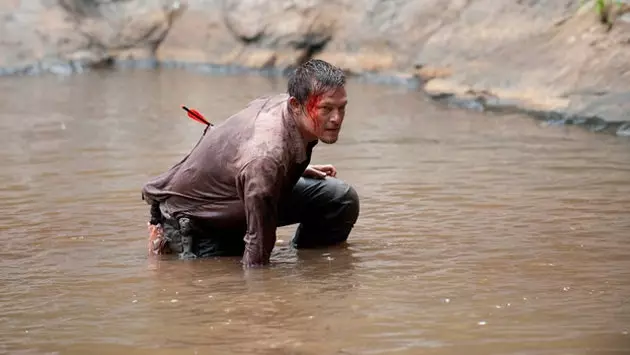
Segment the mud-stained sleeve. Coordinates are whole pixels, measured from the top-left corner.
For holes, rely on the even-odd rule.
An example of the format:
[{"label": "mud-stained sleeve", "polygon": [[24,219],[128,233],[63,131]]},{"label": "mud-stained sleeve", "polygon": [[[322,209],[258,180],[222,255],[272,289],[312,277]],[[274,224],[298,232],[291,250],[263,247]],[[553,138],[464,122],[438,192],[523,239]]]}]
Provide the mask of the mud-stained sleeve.
[{"label": "mud-stained sleeve", "polygon": [[253,159],[241,169],[237,177],[237,191],[244,205],[247,224],[245,239],[245,251],[243,257],[243,263],[247,266],[254,266],[267,264],[276,241],[277,217],[277,206],[285,174],[283,166],[273,159],[268,157]]}]

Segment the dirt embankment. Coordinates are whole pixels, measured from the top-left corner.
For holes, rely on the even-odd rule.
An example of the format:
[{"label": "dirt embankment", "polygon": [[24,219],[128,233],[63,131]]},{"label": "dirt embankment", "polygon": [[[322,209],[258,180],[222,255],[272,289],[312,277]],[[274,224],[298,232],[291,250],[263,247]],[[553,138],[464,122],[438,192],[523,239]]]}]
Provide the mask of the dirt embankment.
[{"label": "dirt embankment", "polygon": [[356,74],[381,75],[406,80],[418,80],[431,97],[475,109],[516,109],[526,111],[554,122],[582,124],[593,130],[606,130],[630,137],[630,4],[624,3],[605,12],[610,25],[603,24],[591,2],[580,8],[580,0],[521,0],[513,1],[477,0],[96,0],[4,0],[0,4],[0,74],[16,74],[50,72],[65,74],[114,63],[133,63],[137,65],[204,65],[231,66],[282,71],[309,57],[326,59]]}]

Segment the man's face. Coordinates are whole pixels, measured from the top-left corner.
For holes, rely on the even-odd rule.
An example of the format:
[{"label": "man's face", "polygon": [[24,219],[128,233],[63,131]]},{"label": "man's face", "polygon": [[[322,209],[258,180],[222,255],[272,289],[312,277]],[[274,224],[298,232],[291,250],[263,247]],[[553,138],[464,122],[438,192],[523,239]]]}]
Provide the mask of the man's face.
[{"label": "man's face", "polygon": [[307,99],[305,107],[305,128],[311,135],[316,137],[324,143],[331,144],[336,142],[344,119],[347,100],[346,92],[345,88],[341,87],[336,89],[330,90],[319,95],[313,95]]}]

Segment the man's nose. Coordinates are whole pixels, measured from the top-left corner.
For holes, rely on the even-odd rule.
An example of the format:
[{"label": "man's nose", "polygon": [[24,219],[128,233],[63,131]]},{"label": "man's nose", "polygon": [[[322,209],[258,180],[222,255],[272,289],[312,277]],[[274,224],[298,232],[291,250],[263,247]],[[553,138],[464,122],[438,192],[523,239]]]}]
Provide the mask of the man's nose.
[{"label": "man's nose", "polygon": [[330,120],[330,122],[336,124],[340,124],[343,116],[339,110],[334,110],[334,111]]}]

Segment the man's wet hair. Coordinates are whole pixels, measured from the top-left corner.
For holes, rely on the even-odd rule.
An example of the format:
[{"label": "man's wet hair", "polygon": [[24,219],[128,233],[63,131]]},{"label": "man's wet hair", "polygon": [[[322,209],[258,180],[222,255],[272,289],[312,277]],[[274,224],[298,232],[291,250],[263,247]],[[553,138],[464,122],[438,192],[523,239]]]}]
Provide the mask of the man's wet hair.
[{"label": "man's wet hair", "polygon": [[317,59],[310,59],[296,68],[292,73],[288,82],[288,94],[296,98],[299,103],[303,105],[311,95],[318,95],[332,89],[336,89],[345,85],[346,81],[345,74],[343,70],[325,61]]}]

